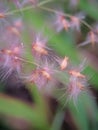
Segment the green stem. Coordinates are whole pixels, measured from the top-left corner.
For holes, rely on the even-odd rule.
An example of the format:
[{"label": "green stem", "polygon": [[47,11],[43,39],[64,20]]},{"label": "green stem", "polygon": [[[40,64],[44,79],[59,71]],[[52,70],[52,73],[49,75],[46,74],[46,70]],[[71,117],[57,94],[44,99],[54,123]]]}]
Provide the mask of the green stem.
[{"label": "green stem", "polygon": [[[40,6],[39,8],[45,10],[49,12],[57,13],[64,16],[71,18],[72,16],[72,15],[61,12],[55,10],[47,7]],[[81,24],[82,23],[91,30],[93,30],[93,28],[87,23],[83,20],[80,20]]]},{"label": "green stem", "polygon": [[54,119],[53,123],[50,129],[51,130],[61,130],[62,124],[64,120],[64,112],[60,110],[57,110],[57,112]]},{"label": "green stem", "polygon": [[38,5],[38,7],[46,4],[54,0],[47,0],[40,2]]},{"label": "green stem", "polygon": [[[40,2],[36,7],[39,7],[48,3],[54,0],[48,0],[46,1],[47,0]],[[18,10],[14,10],[10,12],[5,13],[5,17],[7,15],[13,15],[15,13],[19,13],[20,12],[19,8]],[[29,10],[33,8],[34,8],[34,6],[27,6],[29,7],[22,8],[21,11],[24,11]]]}]

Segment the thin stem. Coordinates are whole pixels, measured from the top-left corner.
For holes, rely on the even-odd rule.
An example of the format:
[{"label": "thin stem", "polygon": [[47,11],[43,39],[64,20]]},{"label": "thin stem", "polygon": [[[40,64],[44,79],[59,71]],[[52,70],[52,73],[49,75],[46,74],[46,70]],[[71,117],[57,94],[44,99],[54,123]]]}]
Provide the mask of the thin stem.
[{"label": "thin stem", "polygon": [[[5,16],[10,15],[14,15],[12,14],[19,13],[20,12],[19,8],[18,10],[14,10],[10,12],[5,13]],[[21,11],[25,11],[33,8],[33,6],[27,6],[29,7],[22,8]]]},{"label": "thin stem", "polygon": [[[26,59],[20,57],[16,57],[21,61],[29,64],[35,65],[41,68],[42,68],[44,67],[34,62],[32,62]],[[59,73],[60,73],[60,71],[53,69],[52,71]]]},{"label": "thin stem", "polygon": [[[63,15],[70,18],[72,17],[72,15],[61,12],[58,11],[47,7],[43,7],[43,5],[44,5],[54,0],[48,0],[46,1],[46,0],[41,2],[35,7],[40,7],[38,8],[45,10],[49,12],[57,13],[61,15]],[[13,10],[13,11],[5,13],[4,15],[6,16],[7,15],[13,15],[15,13],[19,13],[20,11],[21,10]],[[80,19],[81,24],[82,23],[91,30],[93,31],[93,29],[88,23],[83,20]],[[29,7],[22,8],[21,11],[23,11],[29,10],[33,8],[34,8],[34,6],[27,6]]]},{"label": "thin stem", "polygon": [[[57,13],[64,16],[71,18],[72,16],[72,15],[61,12],[58,11],[47,7],[40,6],[39,8],[45,10],[49,12]],[[91,30],[93,30],[93,28],[87,23],[83,20],[80,19],[81,24],[82,23]]]},{"label": "thin stem", "polygon": [[24,62],[27,63],[39,66],[40,68],[40,65],[34,62],[32,62],[23,58],[18,57],[19,60]]},{"label": "thin stem", "polygon": [[[19,13],[20,11],[19,9],[15,10],[14,10],[10,12],[8,12],[4,14],[5,16],[9,15],[13,15],[15,13]],[[36,7],[39,7],[52,1],[54,0],[48,0],[46,1],[47,0],[43,1],[36,5]],[[21,9],[21,11],[22,11],[26,11],[31,9],[35,7],[32,5],[33,6],[29,6]]]},{"label": "thin stem", "polygon": [[93,29],[88,23],[83,20],[81,20],[81,24],[82,23],[91,30],[93,31]]},{"label": "thin stem", "polygon": [[54,0],[47,0],[40,2],[38,5],[38,7],[46,4]]}]

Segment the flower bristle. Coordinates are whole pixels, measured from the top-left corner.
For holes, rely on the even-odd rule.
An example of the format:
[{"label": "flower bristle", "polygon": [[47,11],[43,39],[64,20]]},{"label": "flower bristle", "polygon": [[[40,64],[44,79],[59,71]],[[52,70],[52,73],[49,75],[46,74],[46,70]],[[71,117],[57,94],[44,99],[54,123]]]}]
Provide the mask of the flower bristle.
[{"label": "flower bristle", "polygon": [[65,70],[67,68],[68,64],[68,62],[69,58],[65,56],[63,60],[61,61],[60,66],[61,70]]},{"label": "flower bristle", "polygon": [[59,11],[55,14],[54,25],[55,27],[57,32],[59,32],[63,30],[64,29],[66,31],[68,31],[70,27],[70,23],[68,19],[62,14],[64,14],[63,11]]}]

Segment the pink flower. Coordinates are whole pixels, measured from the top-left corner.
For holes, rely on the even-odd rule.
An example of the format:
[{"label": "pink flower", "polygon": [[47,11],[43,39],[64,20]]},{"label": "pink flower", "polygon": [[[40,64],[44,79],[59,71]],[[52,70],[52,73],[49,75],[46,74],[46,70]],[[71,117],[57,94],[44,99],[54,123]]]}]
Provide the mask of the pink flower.
[{"label": "pink flower", "polygon": [[78,97],[81,93],[82,92],[84,91],[85,92],[87,84],[87,79],[85,75],[83,74],[82,73],[82,72],[84,68],[85,61],[85,59],[81,65],[80,63],[80,66],[75,69],[73,69],[69,70],[69,81],[66,93],[68,95],[67,99],[68,97],[68,100],[73,100],[74,103],[76,103],[76,102],[78,98]]},{"label": "pink flower", "polygon": [[65,70],[67,68],[68,64],[68,62],[69,58],[65,56],[63,60],[61,60],[59,64],[60,64],[60,68],[61,70]]},{"label": "pink flower", "polygon": [[50,81],[51,80],[51,76],[48,71],[44,68],[39,68],[41,69],[35,69],[32,73],[28,78],[28,82],[29,81],[36,84],[39,90],[40,90],[46,86],[49,80]]},{"label": "pink flower", "polygon": [[47,63],[45,61],[45,65],[44,63],[43,65],[38,67],[34,70],[33,71],[29,76],[28,75],[26,79],[28,79],[26,80],[32,83],[35,83],[39,90],[43,90],[44,89],[42,88],[47,89],[49,82],[50,84],[53,80],[53,78],[54,70],[52,64],[51,66]]},{"label": "pink flower", "polygon": [[34,40],[32,44],[32,52],[35,59],[35,60],[39,60],[42,58],[40,57],[47,56],[48,55],[47,46],[46,47],[47,40],[45,39],[39,34],[40,35],[36,35]]},{"label": "pink flower", "polygon": [[87,35],[86,40],[78,45],[78,47],[84,46],[91,43],[92,47],[94,48],[95,47],[95,43],[98,43],[98,41],[97,32],[90,31]]},{"label": "pink flower", "polygon": [[49,61],[51,64],[51,62],[54,63],[54,62],[57,63],[56,59],[57,61],[57,57],[56,54],[51,50],[53,49],[50,49],[47,45],[47,38],[46,37],[44,38],[39,34],[38,36],[37,34],[32,44],[32,53],[35,61],[39,64],[41,64],[41,63]]},{"label": "pink flower", "polygon": [[85,17],[83,13],[79,13],[71,17],[70,28],[73,29],[74,29],[80,32],[81,30],[80,31],[81,23],[81,19],[82,21]]},{"label": "pink flower", "polygon": [[17,71],[15,72],[20,73],[21,71],[21,62],[19,57],[21,56],[22,52],[22,46],[23,48],[22,44],[20,45],[14,45],[10,47],[7,49],[3,49],[0,51],[1,61],[1,67],[6,70],[8,71],[3,74],[4,75],[2,79],[4,80],[4,78],[8,77],[13,71]]},{"label": "pink flower", "polygon": [[62,12],[57,12],[54,20],[54,25],[57,31],[58,32],[59,32],[64,29],[65,29],[67,32],[70,26],[70,24],[68,20],[67,20],[63,14],[65,13]]},{"label": "pink flower", "polygon": [[80,79],[76,77],[72,76],[70,78],[68,87],[66,92],[68,96],[68,98],[67,96],[68,100],[73,100],[74,103],[76,103],[78,99],[78,97],[81,93],[82,92],[86,90],[86,86],[87,84],[85,79]]}]

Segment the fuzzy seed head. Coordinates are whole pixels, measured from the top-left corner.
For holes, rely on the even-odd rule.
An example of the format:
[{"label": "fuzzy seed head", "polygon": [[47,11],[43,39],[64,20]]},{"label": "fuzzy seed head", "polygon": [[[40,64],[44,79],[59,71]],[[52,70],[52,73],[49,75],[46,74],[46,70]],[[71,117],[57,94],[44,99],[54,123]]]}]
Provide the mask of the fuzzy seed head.
[{"label": "fuzzy seed head", "polygon": [[75,102],[76,104],[78,97],[81,93],[82,92],[86,90],[86,80],[85,79],[81,79],[78,77],[70,76],[69,83],[67,90],[67,92],[66,92],[68,96],[68,100],[73,100],[74,104]]},{"label": "fuzzy seed head", "polygon": [[32,44],[32,53],[34,58],[36,62],[40,64],[44,61],[46,61],[47,58],[48,60],[49,54],[49,49],[46,44],[47,43],[47,39],[42,37],[43,36],[37,35],[36,36],[33,43]]},{"label": "fuzzy seed head", "polygon": [[74,23],[78,25],[80,22],[78,17],[72,16],[71,19],[73,22]]},{"label": "fuzzy seed head", "polygon": [[85,15],[81,12],[75,15],[70,17],[71,21],[70,22],[70,28],[75,29],[75,30],[80,32],[81,30],[80,31],[81,24],[81,20],[85,18]]},{"label": "fuzzy seed head", "polygon": [[68,31],[68,30],[70,26],[68,22],[64,17],[65,16],[61,16],[60,20],[61,18],[61,22],[65,30]]},{"label": "fuzzy seed head", "polygon": [[68,60],[69,58],[65,56],[65,57],[60,64],[60,66],[61,70],[67,69],[66,68],[68,64]]},{"label": "fuzzy seed head", "polygon": [[9,48],[11,49],[2,49],[0,54],[2,58],[2,63],[0,64],[4,67],[2,68],[8,68],[10,71],[10,73],[14,70],[18,72],[19,74],[21,70],[21,62],[19,58],[20,57],[22,52],[21,53],[22,46],[20,45],[16,45],[18,46],[13,46]]},{"label": "fuzzy seed head", "polygon": [[20,32],[19,31],[16,27],[12,26],[11,26],[7,28],[9,32],[16,35],[16,36],[20,36]]},{"label": "fuzzy seed head", "polygon": [[12,51],[8,49],[3,49],[2,48],[1,53],[3,53],[7,55],[12,55]]},{"label": "fuzzy seed head", "polygon": [[59,32],[64,29],[65,29],[67,32],[70,26],[70,23],[69,22],[64,16],[62,12],[61,11],[57,13],[56,16],[55,21],[54,19],[54,24],[57,31],[58,32]]},{"label": "fuzzy seed head", "polygon": [[16,19],[18,20],[15,20],[13,24],[15,25],[13,26],[19,29],[21,29],[23,27],[23,23],[21,19]]},{"label": "fuzzy seed head", "polygon": [[84,90],[84,87],[82,83],[81,82],[77,82],[77,86],[80,90]]},{"label": "fuzzy seed head", "polygon": [[84,75],[79,72],[75,70],[70,70],[69,73],[71,75],[78,78],[85,78],[85,75]]},{"label": "fuzzy seed head", "polygon": [[32,46],[32,50],[33,50],[39,54],[46,55],[48,54],[47,50],[44,49],[46,48],[44,48],[39,44],[35,43],[37,44],[35,44]]},{"label": "fuzzy seed head", "polygon": [[96,38],[95,34],[93,33],[95,32],[90,31],[89,36],[90,34],[90,40],[93,48],[95,46]]},{"label": "fuzzy seed head", "polygon": [[41,70],[42,75],[48,80],[52,79],[51,78],[50,74],[45,70]]},{"label": "fuzzy seed head", "polygon": [[46,72],[46,70],[42,68],[43,69],[38,69],[34,70],[32,74],[29,78],[29,81],[36,84],[39,89],[43,88],[43,86],[44,88],[50,79],[51,81],[51,76],[48,72],[47,70]]},{"label": "fuzzy seed head", "polygon": [[0,14],[0,18],[5,18],[5,14],[1,13]]}]

